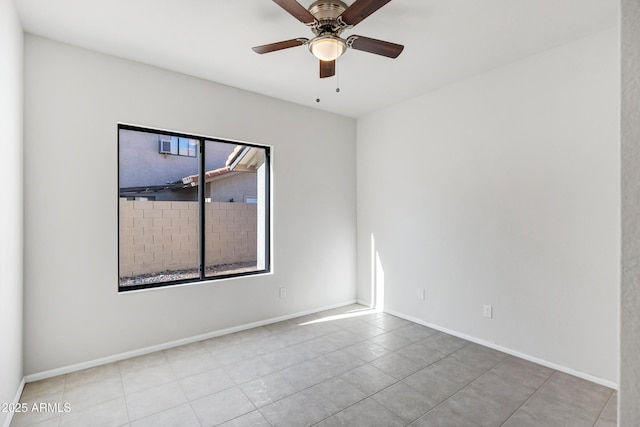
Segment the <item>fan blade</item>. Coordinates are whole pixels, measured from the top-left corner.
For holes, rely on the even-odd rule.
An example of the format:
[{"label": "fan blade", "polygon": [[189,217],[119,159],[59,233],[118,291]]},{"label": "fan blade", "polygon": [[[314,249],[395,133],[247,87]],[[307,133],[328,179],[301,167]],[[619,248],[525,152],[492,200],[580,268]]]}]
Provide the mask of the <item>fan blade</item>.
[{"label": "fan blade", "polygon": [[363,51],[391,58],[397,58],[404,49],[403,45],[393,43],[362,36],[352,35],[347,40],[347,46],[357,50]]},{"label": "fan blade", "polygon": [[298,39],[293,39],[265,45],[253,47],[252,50],[258,54],[262,54],[284,49],[300,46],[306,44],[309,40],[305,38],[296,38]]},{"label": "fan blade", "polygon": [[332,61],[319,61],[320,63],[320,78],[324,78],[331,77],[335,75],[335,65],[336,61],[334,60]]},{"label": "fan blade", "polygon": [[315,17],[305,8],[299,3],[295,0],[272,0],[277,4],[301,22],[307,25],[313,25],[316,21]]},{"label": "fan blade", "polygon": [[357,0],[344,11],[338,19],[341,19],[346,25],[354,26],[372,14],[391,0]]}]

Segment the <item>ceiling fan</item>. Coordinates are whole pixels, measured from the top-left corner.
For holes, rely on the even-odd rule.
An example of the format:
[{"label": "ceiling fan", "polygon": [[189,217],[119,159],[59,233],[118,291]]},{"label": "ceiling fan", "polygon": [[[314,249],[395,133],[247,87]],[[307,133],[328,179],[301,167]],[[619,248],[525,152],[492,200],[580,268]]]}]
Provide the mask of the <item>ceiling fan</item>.
[{"label": "ceiling fan", "polygon": [[367,52],[391,58],[397,58],[405,47],[398,44],[357,35],[352,35],[346,38],[340,37],[343,31],[352,28],[370,15],[389,2],[391,0],[357,0],[350,6],[339,0],[316,0],[307,9],[295,0],[272,0],[294,17],[309,27],[315,35],[311,40],[304,38],[299,38],[253,47],[254,52],[261,54],[308,44],[310,52],[320,60],[320,78],[324,78],[334,76],[336,59],[342,55],[348,48]]}]

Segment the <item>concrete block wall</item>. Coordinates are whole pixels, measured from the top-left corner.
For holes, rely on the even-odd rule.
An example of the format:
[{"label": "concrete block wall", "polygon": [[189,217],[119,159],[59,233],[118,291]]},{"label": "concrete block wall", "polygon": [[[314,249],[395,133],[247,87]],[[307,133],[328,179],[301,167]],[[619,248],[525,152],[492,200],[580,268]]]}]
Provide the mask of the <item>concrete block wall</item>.
[{"label": "concrete block wall", "polygon": [[[170,271],[198,268],[198,202],[154,201],[131,201],[120,199],[120,277],[126,277]],[[207,266],[240,262],[256,261],[257,221],[257,204],[213,202],[205,205],[205,261]]]},{"label": "concrete block wall", "polygon": [[218,202],[212,202],[205,205],[205,261],[207,266],[237,262],[257,261],[257,204]]}]

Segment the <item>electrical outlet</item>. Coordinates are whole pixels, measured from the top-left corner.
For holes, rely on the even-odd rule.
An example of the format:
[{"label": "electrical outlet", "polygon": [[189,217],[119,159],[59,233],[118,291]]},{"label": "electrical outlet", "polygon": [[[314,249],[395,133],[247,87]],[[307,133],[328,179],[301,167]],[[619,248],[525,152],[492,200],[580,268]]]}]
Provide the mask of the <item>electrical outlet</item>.
[{"label": "electrical outlet", "polygon": [[419,300],[425,300],[425,289],[423,288],[418,288],[417,291],[417,296]]},{"label": "electrical outlet", "polygon": [[282,299],[286,298],[286,289],[285,287],[281,287],[280,289],[279,287],[279,297]]},{"label": "electrical outlet", "polygon": [[484,305],[483,308],[483,317],[490,319],[494,318],[493,317],[493,307],[490,305]]}]

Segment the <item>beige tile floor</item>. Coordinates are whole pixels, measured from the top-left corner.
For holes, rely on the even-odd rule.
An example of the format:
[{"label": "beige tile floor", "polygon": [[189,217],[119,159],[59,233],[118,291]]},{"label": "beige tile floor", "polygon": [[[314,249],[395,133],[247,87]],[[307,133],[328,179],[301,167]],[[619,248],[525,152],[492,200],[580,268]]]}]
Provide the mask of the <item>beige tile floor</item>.
[{"label": "beige tile floor", "polygon": [[612,390],[407,321],[384,313],[374,313],[357,304],[228,335],[45,380],[27,384],[21,401],[30,405],[44,403],[70,404],[70,413],[30,412],[16,414],[11,426],[65,427],[70,426],[138,427],[265,426],[472,426],[539,427],[568,426],[611,427],[616,425],[616,393]]}]

